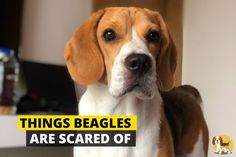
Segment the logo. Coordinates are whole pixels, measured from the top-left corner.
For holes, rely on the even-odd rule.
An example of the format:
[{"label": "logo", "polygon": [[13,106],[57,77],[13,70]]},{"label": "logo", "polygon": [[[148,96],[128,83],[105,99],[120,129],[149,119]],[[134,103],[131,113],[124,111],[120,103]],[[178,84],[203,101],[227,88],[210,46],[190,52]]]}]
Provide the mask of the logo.
[{"label": "logo", "polygon": [[224,155],[231,154],[234,146],[233,141],[229,136],[225,135],[216,135],[218,136],[214,136],[212,140],[213,148],[213,149],[215,153],[215,154]]}]

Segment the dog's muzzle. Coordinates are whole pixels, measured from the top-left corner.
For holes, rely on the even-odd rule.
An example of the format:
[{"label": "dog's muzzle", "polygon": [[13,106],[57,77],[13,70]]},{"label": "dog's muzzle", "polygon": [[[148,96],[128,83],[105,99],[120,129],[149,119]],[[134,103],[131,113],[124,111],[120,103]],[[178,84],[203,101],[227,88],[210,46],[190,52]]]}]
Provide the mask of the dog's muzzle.
[{"label": "dog's muzzle", "polygon": [[[150,75],[149,71],[151,71],[152,64],[151,59],[148,55],[144,54],[139,54],[133,53],[126,57],[126,58],[124,63],[127,70],[129,71],[130,75],[130,80],[129,80],[126,88],[126,92],[130,92],[134,90],[135,89],[140,89],[145,86],[145,79],[146,81],[149,75]],[[143,89],[142,91],[144,91]]]},{"label": "dog's muzzle", "polygon": [[[152,98],[152,97],[155,93],[156,87],[156,80],[155,65],[152,56],[147,54],[141,53],[132,53],[121,59],[118,56],[118,60],[119,61],[115,62],[114,68],[112,72],[112,76],[111,83],[109,87],[109,90],[112,95],[116,97],[119,97],[131,92],[141,99],[145,99]],[[122,63],[120,62],[123,61]]]}]

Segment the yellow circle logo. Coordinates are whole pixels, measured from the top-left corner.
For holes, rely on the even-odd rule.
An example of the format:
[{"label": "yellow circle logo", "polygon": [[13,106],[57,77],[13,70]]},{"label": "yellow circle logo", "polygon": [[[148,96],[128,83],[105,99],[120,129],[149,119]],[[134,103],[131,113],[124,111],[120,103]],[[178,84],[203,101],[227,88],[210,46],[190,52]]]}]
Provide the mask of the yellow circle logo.
[{"label": "yellow circle logo", "polygon": [[233,150],[234,145],[233,141],[229,136],[225,135],[216,135],[218,136],[214,136],[212,140],[213,148],[213,149],[216,155],[217,154],[222,155],[231,154]]}]

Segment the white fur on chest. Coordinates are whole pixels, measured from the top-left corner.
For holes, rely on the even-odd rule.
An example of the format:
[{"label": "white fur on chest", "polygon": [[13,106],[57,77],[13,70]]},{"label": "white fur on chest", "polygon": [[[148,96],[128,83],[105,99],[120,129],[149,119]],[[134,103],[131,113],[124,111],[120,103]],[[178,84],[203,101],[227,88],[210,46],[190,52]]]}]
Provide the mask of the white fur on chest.
[{"label": "white fur on chest", "polygon": [[160,125],[160,111],[162,100],[158,92],[155,95],[153,99],[145,100],[138,100],[132,93],[128,94],[121,98],[117,99],[111,96],[108,91],[107,86],[97,83],[97,84],[89,86],[87,90],[84,95],[83,95],[79,104],[79,111],[80,115],[137,115],[138,121],[138,128],[136,134],[136,147],[74,147],[74,156],[77,157],[144,157],[142,156],[151,157],[156,157],[158,152],[159,135]]}]

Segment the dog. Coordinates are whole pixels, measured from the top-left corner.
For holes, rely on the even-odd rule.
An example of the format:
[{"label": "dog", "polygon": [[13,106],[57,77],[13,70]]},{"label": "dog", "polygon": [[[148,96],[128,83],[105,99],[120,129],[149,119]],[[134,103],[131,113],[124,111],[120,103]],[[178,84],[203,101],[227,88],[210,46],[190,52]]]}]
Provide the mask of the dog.
[{"label": "dog", "polygon": [[[74,157],[162,157],[173,157],[177,156],[196,157],[203,157],[207,156],[208,134],[206,124],[201,111],[198,101],[187,89],[177,88],[173,91],[173,86],[174,74],[177,62],[177,55],[176,48],[161,15],[157,12],[146,9],[131,7],[112,7],[99,10],[91,15],[88,19],[73,35],[66,45],[64,56],[68,70],[73,80],[78,84],[87,85],[87,89],[81,98],[79,104],[79,115],[136,115],[138,118],[138,128],[136,134],[136,147],[74,147]],[[182,115],[178,114],[171,106],[169,99],[177,100],[179,98],[172,95],[177,91],[181,91],[180,97],[187,96],[189,102],[180,102],[173,105],[186,114]],[[175,123],[178,123],[180,128],[175,129]],[[171,108],[170,112],[165,110]],[[177,135],[174,131],[178,131]]]},{"label": "dog", "polygon": [[215,136],[212,141],[212,144],[217,146],[216,147],[215,153],[218,154],[231,154],[232,153],[228,148],[230,142],[224,143],[222,138],[219,136]]}]

